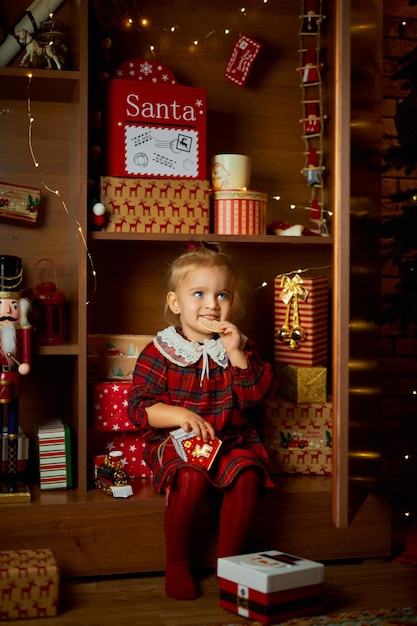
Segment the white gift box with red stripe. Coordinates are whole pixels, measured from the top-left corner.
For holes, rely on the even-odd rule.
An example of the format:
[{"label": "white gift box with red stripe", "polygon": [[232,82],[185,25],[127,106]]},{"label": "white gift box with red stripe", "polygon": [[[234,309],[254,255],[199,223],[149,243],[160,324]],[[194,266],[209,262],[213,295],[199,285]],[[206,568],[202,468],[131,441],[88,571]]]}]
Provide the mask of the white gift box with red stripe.
[{"label": "white gift box with red stripe", "polygon": [[266,234],[266,220],[267,194],[262,192],[246,190],[223,190],[213,192],[215,223],[215,233],[220,234],[251,235],[262,235]]},{"label": "white gift box with red stripe", "polygon": [[59,418],[37,426],[37,438],[39,461],[39,470],[40,486],[41,490],[56,489],[66,489],[72,487],[72,474],[70,433],[68,425],[63,423]]},{"label": "white gift box with red stripe", "polygon": [[[301,282],[297,281],[290,286],[287,281],[283,284],[281,276],[276,276],[274,283],[274,314],[275,326],[274,349],[274,358],[277,363],[311,367],[326,365],[328,357],[328,280],[326,276],[305,277],[301,275]],[[294,307],[298,305],[299,324],[306,334],[305,339],[297,342],[293,348],[288,341],[280,341],[278,333],[286,322],[287,308],[291,305],[289,320],[289,325],[292,329]],[[299,289],[299,294],[295,293]]]},{"label": "white gift box with red stripe", "polygon": [[319,563],[274,550],[256,553],[218,559],[217,573],[220,584],[220,606],[244,618],[258,621],[264,624],[271,624],[318,613],[322,610],[322,599],[324,575],[324,565]]}]

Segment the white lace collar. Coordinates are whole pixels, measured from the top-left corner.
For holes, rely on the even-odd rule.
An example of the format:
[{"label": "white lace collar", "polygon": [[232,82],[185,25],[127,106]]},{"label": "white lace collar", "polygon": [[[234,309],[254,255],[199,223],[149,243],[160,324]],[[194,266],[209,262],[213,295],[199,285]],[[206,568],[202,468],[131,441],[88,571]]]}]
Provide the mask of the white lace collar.
[{"label": "white lace collar", "polygon": [[189,341],[179,334],[174,326],[171,326],[158,332],[154,340],[154,344],[161,354],[174,364],[184,367],[197,362],[203,356],[203,364],[201,376],[201,384],[205,375],[209,378],[209,357],[219,366],[226,368],[228,364],[228,357],[220,338],[206,339],[203,344],[196,341]]}]

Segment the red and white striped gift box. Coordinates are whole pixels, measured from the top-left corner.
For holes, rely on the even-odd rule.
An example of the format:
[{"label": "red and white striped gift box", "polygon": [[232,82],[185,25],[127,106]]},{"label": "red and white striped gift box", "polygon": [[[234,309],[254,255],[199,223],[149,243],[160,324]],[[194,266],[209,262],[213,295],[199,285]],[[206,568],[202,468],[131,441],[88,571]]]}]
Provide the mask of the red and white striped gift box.
[{"label": "red and white striped gift box", "polygon": [[[276,276],[274,283],[274,309],[275,315],[274,358],[276,362],[295,365],[312,367],[326,365],[328,357],[328,280],[326,276],[319,276],[308,278],[303,276],[301,285],[308,293],[306,300],[298,298],[299,316],[299,324],[307,333],[304,341],[300,341],[295,349],[291,349],[290,344],[279,340],[278,333],[285,322],[288,304],[282,300],[283,289],[281,276]],[[292,320],[293,302],[292,304],[290,325]]]},{"label": "red and white striped gift box", "polygon": [[49,421],[43,425],[38,425],[37,430],[37,437],[39,461],[39,468],[40,486],[41,490],[54,489],[66,489],[72,487],[72,474],[71,457],[70,432],[67,424],[65,424],[59,419]]},{"label": "red and white striped gift box", "polygon": [[262,192],[246,190],[224,190],[213,192],[215,215],[215,233],[220,234],[251,235],[262,235],[266,234],[266,218],[267,194]]}]

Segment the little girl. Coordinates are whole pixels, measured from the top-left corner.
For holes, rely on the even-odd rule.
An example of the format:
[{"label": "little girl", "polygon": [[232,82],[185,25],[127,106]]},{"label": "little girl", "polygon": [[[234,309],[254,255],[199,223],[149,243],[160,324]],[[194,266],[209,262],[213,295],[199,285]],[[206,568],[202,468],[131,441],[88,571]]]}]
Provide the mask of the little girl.
[{"label": "little girl", "polygon": [[[260,404],[273,392],[273,375],[271,366],[262,362],[254,347],[234,323],[242,307],[242,294],[229,258],[223,251],[210,249],[202,244],[190,244],[189,250],[175,260],[169,271],[166,304],[166,317],[175,324],[159,332],[138,358],[129,397],[129,412],[131,420],[141,431],[146,444],[143,457],[153,473],[154,489],[167,494],[165,517],[166,569],[165,590],[169,597],[186,600],[197,598],[198,590],[190,569],[190,547],[196,514],[211,488],[222,493],[218,550],[218,558],[239,554],[248,530],[261,487],[274,486],[266,470],[267,455],[255,429],[245,416],[245,410]],[[205,441],[218,438],[223,442],[210,470],[182,461],[169,437],[170,431],[179,428],[194,433]]]}]

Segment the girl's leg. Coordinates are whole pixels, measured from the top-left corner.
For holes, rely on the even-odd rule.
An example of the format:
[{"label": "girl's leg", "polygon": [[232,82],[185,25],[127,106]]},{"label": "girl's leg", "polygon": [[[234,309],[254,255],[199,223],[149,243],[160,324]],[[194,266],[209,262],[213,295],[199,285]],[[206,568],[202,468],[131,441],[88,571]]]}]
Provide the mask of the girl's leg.
[{"label": "girl's leg", "polygon": [[190,545],[193,538],[193,528],[198,510],[206,497],[209,483],[203,474],[195,469],[181,468],[178,472],[176,479],[170,490],[168,501],[165,511],[164,525],[165,529],[166,557],[167,555],[165,589],[167,596],[182,600],[190,600],[196,598],[198,594],[197,586],[191,574],[190,567]]},{"label": "girl's leg", "polygon": [[260,470],[254,467],[249,467],[244,469],[230,486],[225,489],[222,504],[220,518],[220,528],[218,548],[218,558],[227,557],[241,554],[245,539],[249,530],[255,508],[259,497],[262,478]]}]

